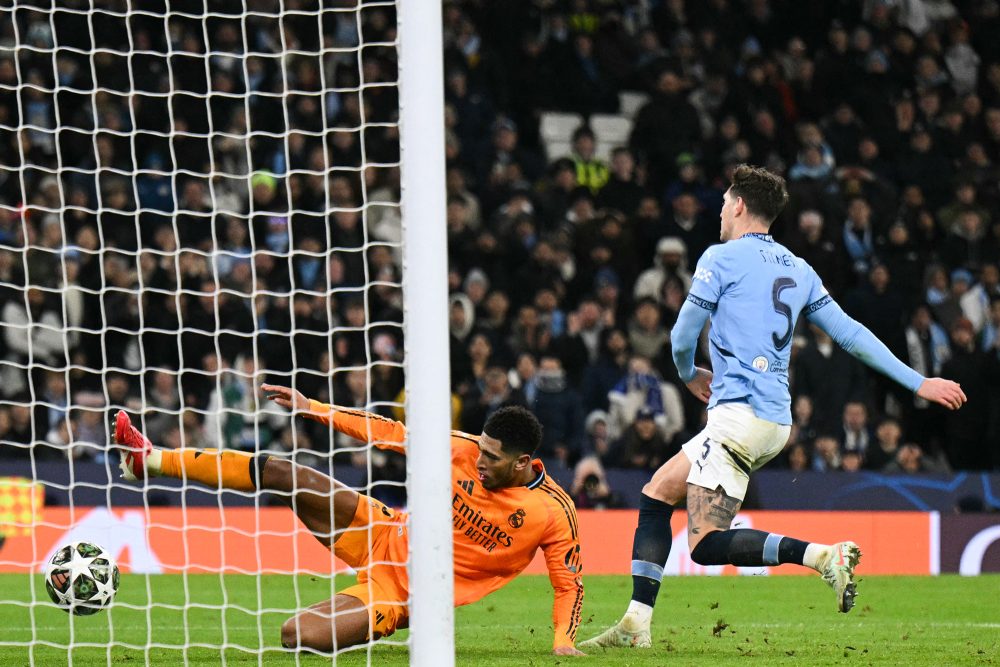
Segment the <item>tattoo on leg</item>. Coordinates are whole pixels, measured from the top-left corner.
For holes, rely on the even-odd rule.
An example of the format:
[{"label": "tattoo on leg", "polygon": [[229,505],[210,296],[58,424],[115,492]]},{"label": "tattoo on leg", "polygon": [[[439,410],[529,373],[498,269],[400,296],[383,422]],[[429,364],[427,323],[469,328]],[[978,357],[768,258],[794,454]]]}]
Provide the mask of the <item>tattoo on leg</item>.
[{"label": "tattoo on leg", "polygon": [[742,504],[740,500],[727,496],[721,487],[714,490],[710,490],[690,484],[688,494],[688,531],[690,535],[697,535],[714,530],[725,530],[729,529]]}]

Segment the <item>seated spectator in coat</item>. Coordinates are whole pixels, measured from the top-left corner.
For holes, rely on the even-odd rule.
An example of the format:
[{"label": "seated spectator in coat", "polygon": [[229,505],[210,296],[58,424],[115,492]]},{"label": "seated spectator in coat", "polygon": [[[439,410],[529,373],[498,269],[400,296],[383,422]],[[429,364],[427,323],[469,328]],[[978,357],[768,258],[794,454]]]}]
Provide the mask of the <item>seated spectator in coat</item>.
[{"label": "seated spectator in coat", "polygon": [[992,352],[996,353],[1000,348],[1000,297],[993,297],[990,303],[989,316],[985,324],[981,333],[980,348],[985,352]]},{"label": "seated spectator in coat", "polygon": [[612,438],[620,438],[634,421],[640,410],[644,408],[651,410],[662,435],[665,440],[672,440],[684,427],[684,414],[681,394],[676,386],[662,380],[652,367],[649,360],[640,356],[633,356],[629,363],[629,373],[609,392],[610,416],[609,427]]},{"label": "seated spectator in coat", "polygon": [[595,195],[609,182],[609,170],[606,164],[595,155],[596,147],[596,137],[590,127],[585,125],[576,129],[572,136],[572,153],[571,158],[574,164],[577,184],[587,188]]},{"label": "seated spectator in coat", "polygon": [[578,392],[567,384],[566,374],[559,359],[552,356],[542,356],[537,374],[537,390],[533,404],[528,404],[543,426],[542,442],[536,455],[543,458],[555,458],[564,465],[573,465],[582,455],[584,419],[582,401]]},{"label": "seated spectator in coat", "polygon": [[868,410],[864,403],[856,401],[851,401],[844,406],[842,423],[839,440],[842,452],[856,451],[864,455],[867,451],[873,439],[868,420]]},{"label": "seated spectator in coat", "polygon": [[683,240],[678,237],[662,237],[657,244],[653,267],[642,272],[636,281],[633,293],[634,299],[638,301],[647,297],[657,299],[662,298],[664,283],[671,277],[678,278],[683,284],[686,291],[691,285],[691,275],[687,265],[687,249]]},{"label": "seated spectator in coat", "polygon": [[586,457],[577,464],[574,473],[574,479],[570,489],[570,494],[573,498],[578,509],[611,509],[623,506],[623,504],[618,495],[610,487],[607,481],[605,472],[600,462],[595,457]]},{"label": "seated spectator in coat", "polygon": [[637,414],[634,422],[613,445],[612,467],[651,470],[655,470],[672,456],[679,451],[679,447],[672,446],[671,442],[664,439],[657,426],[654,412],[648,408],[642,408]]},{"label": "seated spectator in coat", "polygon": [[584,457],[596,457],[604,466],[611,466],[612,448],[612,442],[608,435],[608,414],[602,410],[595,410],[588,414],[585,420],[585,434]]},{"label": "seated spectator in coat", "polygon": [[960,318],[951,326],[952,357],[942,366],[942,375],[959,383],[969,400],[957,414],[947,414],[944,418],[948,460],[955,468],[963,470],[989,470],[993,464],[990,443],[984,439],[990,426],[992,405],[990,399],[1000,375],[1000,362],[995,354],[987,354],[976,347],[972,324],[966,318]]},{"label": "seated spectator in coat", "polygon": [[818,472],[825,472],[839,470],[841,463],[841,455],[840,446],[836,437],[827,433],[818,437],[814,444],[811,469]]},{"label": "seated spectator in coat", "polygon": [[795,442],[786,447],[785,452],[787,467],[790,471],[797,472],[804,472],[810,470],[810,457],[808,447],[804,444],[800,442]]},{"label": "seated spectator in coat", "polygon": [[646,190],[636,180],[636,159],[628,147],[618,147],[613,150],[611,156],[610,174],[607,182],[598,194],[597,203],[600,208],[610,208],[631,216],[636,210]]},{"label": "seated spectator in coat", "polygon": [[793,366],[795,371],[795,397],[807,397],[811,400],[810,421],[812,428],[827,432],[834,430],[841,419],[844,405],[850,401],[863,401],[867,394],[866,372],[861,363],[833,342],[829,336],[817,327],[810,326],[814,338],[796,355]]},{"label": "seated spectator in coat", "polygon": [[808,209],[802,211],[798,217],[798,231],[792,234],[787,246],[798,256],[805,260],[814,268],[826,287],[835,298],[842,295],[845,286],[843,254],[836,243],[824,233],[824,217],[818,210]]},{"label": "seated spectator in coat", "polygon": [[871,207],[867,201],[860,197],[854,197],[848,205],[847,217],[843,226],[843,241],[857,282],[862,282],[864,277],[869,271],[875,258],[874,236]]},{"label": "seated spectator in coat", "polygon": [[602,344],[598,359],[584,369],[582,381],[582,391],[585,410],[589,412],[596,410],[606,411],[609,407],[608,394],[621,379],[626,375],[630,350],[627,337],[621,329],[605,329],[601,335]]},{"label": "seated spectator in coat", "polygon": [[669,342],[670,337],[667,328],[663,325],[660,307],[654,299],[648,297],[639,301],[636,305],[633,317],[628,327],[628,338],[630,346],[633,352],[648,359],[656,359]]},{"label": "seated spectator in coat", "polygon": [[844,453],[841,459],[841,465],[840,470],[844,472],[858,472],[862,469],[864,458],[858,451],[849,451]]},{"label": "seated spectator in coat", "polygon": [[485,423],[493,413],[500,408],[513,405],[527,407],[527,403],[523,393],[518,389],[512,388],[509,382],[507,372],[500,366],[491,366],[485,372],[481,383],[477,383],[463,398],[462,407],[461,430],[468,433],[480,433]]},{"label": "seated spectator in coat", "polygon": [[998,252],[995,239],[991,237],[980,213],[975,210],[966,210],[959,215],[955,224],[946,236],[940,251],[942,260],[950,266],[978,270],[983,264],[994,262],[998,259]]},{"label": "seated spectator in coat", "polygon": [[868,448],[864,468],[871,470],[881,470],[889,463],[894,460],[902,440],[902,431],[898,421],[892,418],[886,418],[880,422],[875,431],[875,442]]},{"label": "seated spectator in coat", "polygon": [[[818,434],[816,420],[814,414],[814,403],[811,397],[807,395],[799,395],[793,401],[792,409],[793,425],[798,437],[794,438],[795,442],[810,443],[814,441]],[[788,441],[794,441],[791,437]]]},{"label": "seated spectator in coat", "polygon": [[881,470],[886,473],[908,474],[929,473],[947,474],[949,470],[943,465],[925,457],[922,448],[914,443],[906,443],[899,448],[894,459]]}]

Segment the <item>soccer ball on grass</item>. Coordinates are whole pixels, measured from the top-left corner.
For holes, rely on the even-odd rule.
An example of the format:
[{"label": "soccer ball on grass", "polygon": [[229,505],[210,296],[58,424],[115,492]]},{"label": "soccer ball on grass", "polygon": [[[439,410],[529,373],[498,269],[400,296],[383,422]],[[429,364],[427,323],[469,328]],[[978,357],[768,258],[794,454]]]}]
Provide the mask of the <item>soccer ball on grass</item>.
[{"label": "soccer ball on grass", "polygon": [[87,542],[75,542],[58,549],[45,567],[45,583],[48,594],[54,603],[63,610],[76,615],[88,615],[93,614],[110,605],[118,589],[120,576],[115,560],[101,547]]}]

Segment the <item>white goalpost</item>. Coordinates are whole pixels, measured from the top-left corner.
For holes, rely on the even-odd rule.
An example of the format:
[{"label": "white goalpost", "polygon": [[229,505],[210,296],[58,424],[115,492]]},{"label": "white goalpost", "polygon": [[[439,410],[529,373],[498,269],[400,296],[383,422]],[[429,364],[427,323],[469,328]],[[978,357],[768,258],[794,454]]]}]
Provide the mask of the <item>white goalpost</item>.
[{"label": "white goalpost", "polygon": [[408,344],[420,353],[406,356],[409,447],[408,486],[413,522],[411,534],[411,607],[413,635],[411,665],[451,667],[454,663],[454,608],[450,496],[450,453],[449,449],[450,389],[448,349],[446,267],[447,243],[445,228],[443,64],[440,2],[436,0],[400,2],[400,131],[401,135],[405,321]]},{"label": "white goalpost", "polygon": [[[287,507],[256,491],[211,488],[187,479],[155,477],[137,485],[122,481],[111,441],[113,415],[123,409],[158,447],[234,450],[283,457],[319,470],[358,491],[409,512],[409,554],[405,563],[409,584],[409,632],[333,652],[370,665],[406,650],[411,665],[451,667],[455,661],[450,489],[450,410],[441,3],[434,0],[151,0],[15,0],[0,4],[0,344],[0,625],[0,658],[31,664],[108,664],[124,658],[144,663],[303,661],[280,646],[282,622],[343,589],[355,572],[315,539]],[[90,616],[67,615],[50,601],[40,572],[59,547],[78,542],[97,544],[121,566],[122,582],[112,608]],[[263,398],[261,382],[291,386],[312,398],[407,422],[406,458],[335,433],[319,423],[291,416]]]}]

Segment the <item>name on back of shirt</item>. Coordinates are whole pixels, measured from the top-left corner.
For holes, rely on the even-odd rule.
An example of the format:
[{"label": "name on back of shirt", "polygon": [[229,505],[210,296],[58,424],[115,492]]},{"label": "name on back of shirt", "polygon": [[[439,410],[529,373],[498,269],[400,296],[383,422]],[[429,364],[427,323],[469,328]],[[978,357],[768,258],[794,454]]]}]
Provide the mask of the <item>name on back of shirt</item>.
[{"label": "name on back of shirt", "polygon": [[792,254],[777,254],[765,249],[758,249],[764,263],[771,264],[775,264],[790,267],[794,266],[794,260]]}]

